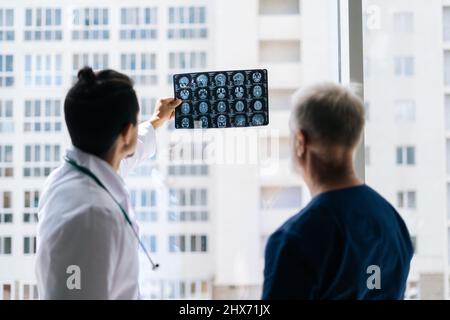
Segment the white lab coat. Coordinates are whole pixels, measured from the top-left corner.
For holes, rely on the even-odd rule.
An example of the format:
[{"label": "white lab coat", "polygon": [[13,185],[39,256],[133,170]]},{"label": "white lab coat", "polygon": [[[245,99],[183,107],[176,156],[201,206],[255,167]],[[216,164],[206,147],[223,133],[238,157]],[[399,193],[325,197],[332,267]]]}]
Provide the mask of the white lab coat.
[{"label": "white lab coat", "polygon": [[[138,251],[138,242],[130,226],[126,221],[118,206],[105,191],[93,179],[77,170],[65,161],[61,166],[52,172],[46,181],[39,203],[39,218],[37,234],[37,247],[35,268],[40,299],[139,299],[138,274],[139,270]],[[141,161],[151,157],[156,149],[155,133],[151,124],[147,122],[139,125],[137,146],[135,154],[121,162],[119,174],[104,160],[73,147],[67,150],[67,155],[80,165],[90,169],[109,190],[115,198],[127,211],[136,229],[137,227],[127,191],[122,178]],[[80,289],[77,289],[77,274],[79,274]]]}]

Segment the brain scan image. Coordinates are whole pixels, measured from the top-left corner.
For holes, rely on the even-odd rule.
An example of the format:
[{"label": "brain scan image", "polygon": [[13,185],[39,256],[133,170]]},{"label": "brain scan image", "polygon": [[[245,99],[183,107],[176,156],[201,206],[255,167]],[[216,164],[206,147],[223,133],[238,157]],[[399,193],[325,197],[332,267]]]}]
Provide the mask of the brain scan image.
[{"label": "brain scan image", "polygon": [[190,97],[190,93],[189,90],[185,89],[184,89],[180,91],[180,95],[181,99],[186,100]]},{"label": "brain scan image", "polygon": [[227,93],[225,88],[221,87],[216,89],[216,95],[218,99],[223,99],[225,98]]},{"label": "brain scan image", "polygon": [[225,86],[226,84],[226,76],[222,73],[217,74],[214,78],[214,79],[216,86]]},{"label": "brain scan image", "polygon": [[253,106],[254,110],[259,111],[263,108],[262,102],[258,100],[254,102]]},{"label": "brain scan image", "polygon": [[185,102],[183,102],[180,108],[182,113],[184,114],[188,114],[190,111],[190,107],[189,103]]},{"label": "brain scan image", "polygon": [[258,98],[262,96],[262,90],[261,86],[257,85],[258,86],[254,86],[253,89],[253,96]]},{"label": "brain scan image", "polygon": [[206,116],[202,116],[201,118],[200,116],[200,124],[202,128],[208,128],[208,118]]},{"label": "brain scan image", "polygon": [[225,102],[224,101],[220,101],[217,105],[217,111],[222,113],[225,112],[226,112],[227,106]]},{"label": "brain scan image", "polygon": [[205,102],[200,102],[199,107],[199,112],[202,113],[207,113],[208,111],[208,104]]},{"label": "brain scan image", "polygon": [[235,88],[234,93],[235,97],[239,99],[243,97],[244,95],[245,90],[244,87],[240,86],[239,86]]},{"label": "brain scan image", "polygon": [[198,95],[199,99],[203,100],[207,99],[208,95],[208,90],[203,88],[198,90]]},{"label": "brain scan image", "polygon": [[243,112],[245,108],[245,104],[241,101],[237,101],[239,102],[236,102],[235,106],[235,110],[238,112]]},{"label": "brain scan image", "polygon": [[260,82],[262,78],[262,74],[259,72],[254,72],[252,75],[252,80],[255,82]]},{"label": "brain scan image", "polygon": [[240,72],[235,74],[234,73],[233,80],[234,85],[242,85],[244,84],[245,76],[241,73]]},{"label": "brain scan image", "polygon": [[202,74],[203,75],[199,75],[196,79],[197,85],[200,87],[206,87],[208,83],[208,77],[206,75]]},{"label": "brain scan image", "polygon": [[215,129],[235,127],[239,128],[269,125],[268,75],[266,69],[248,69],[243,70],[204,71],[173,74],[173,82],[174,96],[182,100],[181,106],[175,109],[175,129]]},{"label": "brain scan image", "polygon": [[221,128],[225,128],[227,125],[227,119],[225,115],[219,115],[217,118],[217,127]]},{"label": "brain scan image", "polygon": [[179,83],[180,88],[187,88],[189,86],[189,82],[190,82],[188,77],[184,76],[180,78]]},{"label": "brain scan image", "polygon": [[265,120],[263,115],[261,114],[255,114],[254,116],[253,114],[252,120],[252,124],[255,126],[259,126],[264,125]]},{"label": "brain scan image", "polygon": [[184,128],[188,128],[190,127],[190,123],[189,118],[185,117],[186,118],[182,118],[181,123],[181,127]]},{"label": "brain scan image", "polygon": [[240,127],[242,127],[246,125],[246,119],[245,115],[237,115],[234,120],[235,120],[235,126]]}]

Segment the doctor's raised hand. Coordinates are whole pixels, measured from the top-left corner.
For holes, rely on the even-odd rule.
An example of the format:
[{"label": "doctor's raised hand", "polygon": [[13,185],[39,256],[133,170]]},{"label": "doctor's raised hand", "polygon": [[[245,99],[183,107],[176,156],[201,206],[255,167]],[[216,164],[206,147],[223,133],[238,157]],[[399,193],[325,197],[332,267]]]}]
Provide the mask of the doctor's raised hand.
[{"label": "doctor's raised hand", "polygon": [[[138,244],[142,246],[130,199],[123,179],[134,167],[151,158],[156,151],[156,139],[155,130],[174,117],[175,109],[182,101],[172,98],[159,99],[151,118],[139,123],[139,102],[131,80],[127,75],[111,70],[93,71],[89,66],[79,70],[78,80],[67,93],[64,104],[65,119],[72,145],[66,152],[62,165],[55,169],[46,180],[40,199],[38,211],[39,216],[37,236],[36,275],[40,299],[139,299],[138,277],[139,273]],[[158,266],[147,256],[154,269]]]}]

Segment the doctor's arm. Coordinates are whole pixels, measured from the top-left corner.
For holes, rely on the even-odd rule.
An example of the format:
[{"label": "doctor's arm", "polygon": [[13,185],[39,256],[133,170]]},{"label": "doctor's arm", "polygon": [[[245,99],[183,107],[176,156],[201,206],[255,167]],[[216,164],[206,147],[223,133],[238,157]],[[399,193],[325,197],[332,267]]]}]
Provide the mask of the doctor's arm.
[{"label": "doctor's arm", "polygon": [[135,152],[132,156],[121,161],[119,173],[123,178],[133,169],[143,161],[154,155],[156,151],[156,141],[155,130],[163,125],[167,121],[173,118],[175,114],[175,108],[181,104],[181,100],[172,98],[164,98],[158,100],[155,106],[155,110],[150,120],[140,123],[138,129],[138,138]]}]

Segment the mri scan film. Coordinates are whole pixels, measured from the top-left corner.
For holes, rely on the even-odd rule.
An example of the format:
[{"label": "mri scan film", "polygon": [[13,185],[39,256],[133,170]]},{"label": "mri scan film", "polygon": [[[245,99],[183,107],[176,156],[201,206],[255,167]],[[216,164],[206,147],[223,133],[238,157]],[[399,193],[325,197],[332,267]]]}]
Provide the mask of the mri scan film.
[{"label": "mri scan film", "polygon": [[175,97],[183,100],[182,105],[176,109],[175,122],[175,128],[180,129],[245,127],[258,126],[264,126],[269,124],[268,96],[268,89],[267,70],[263,69],[239,70],[175,74],[173,78]]}]

